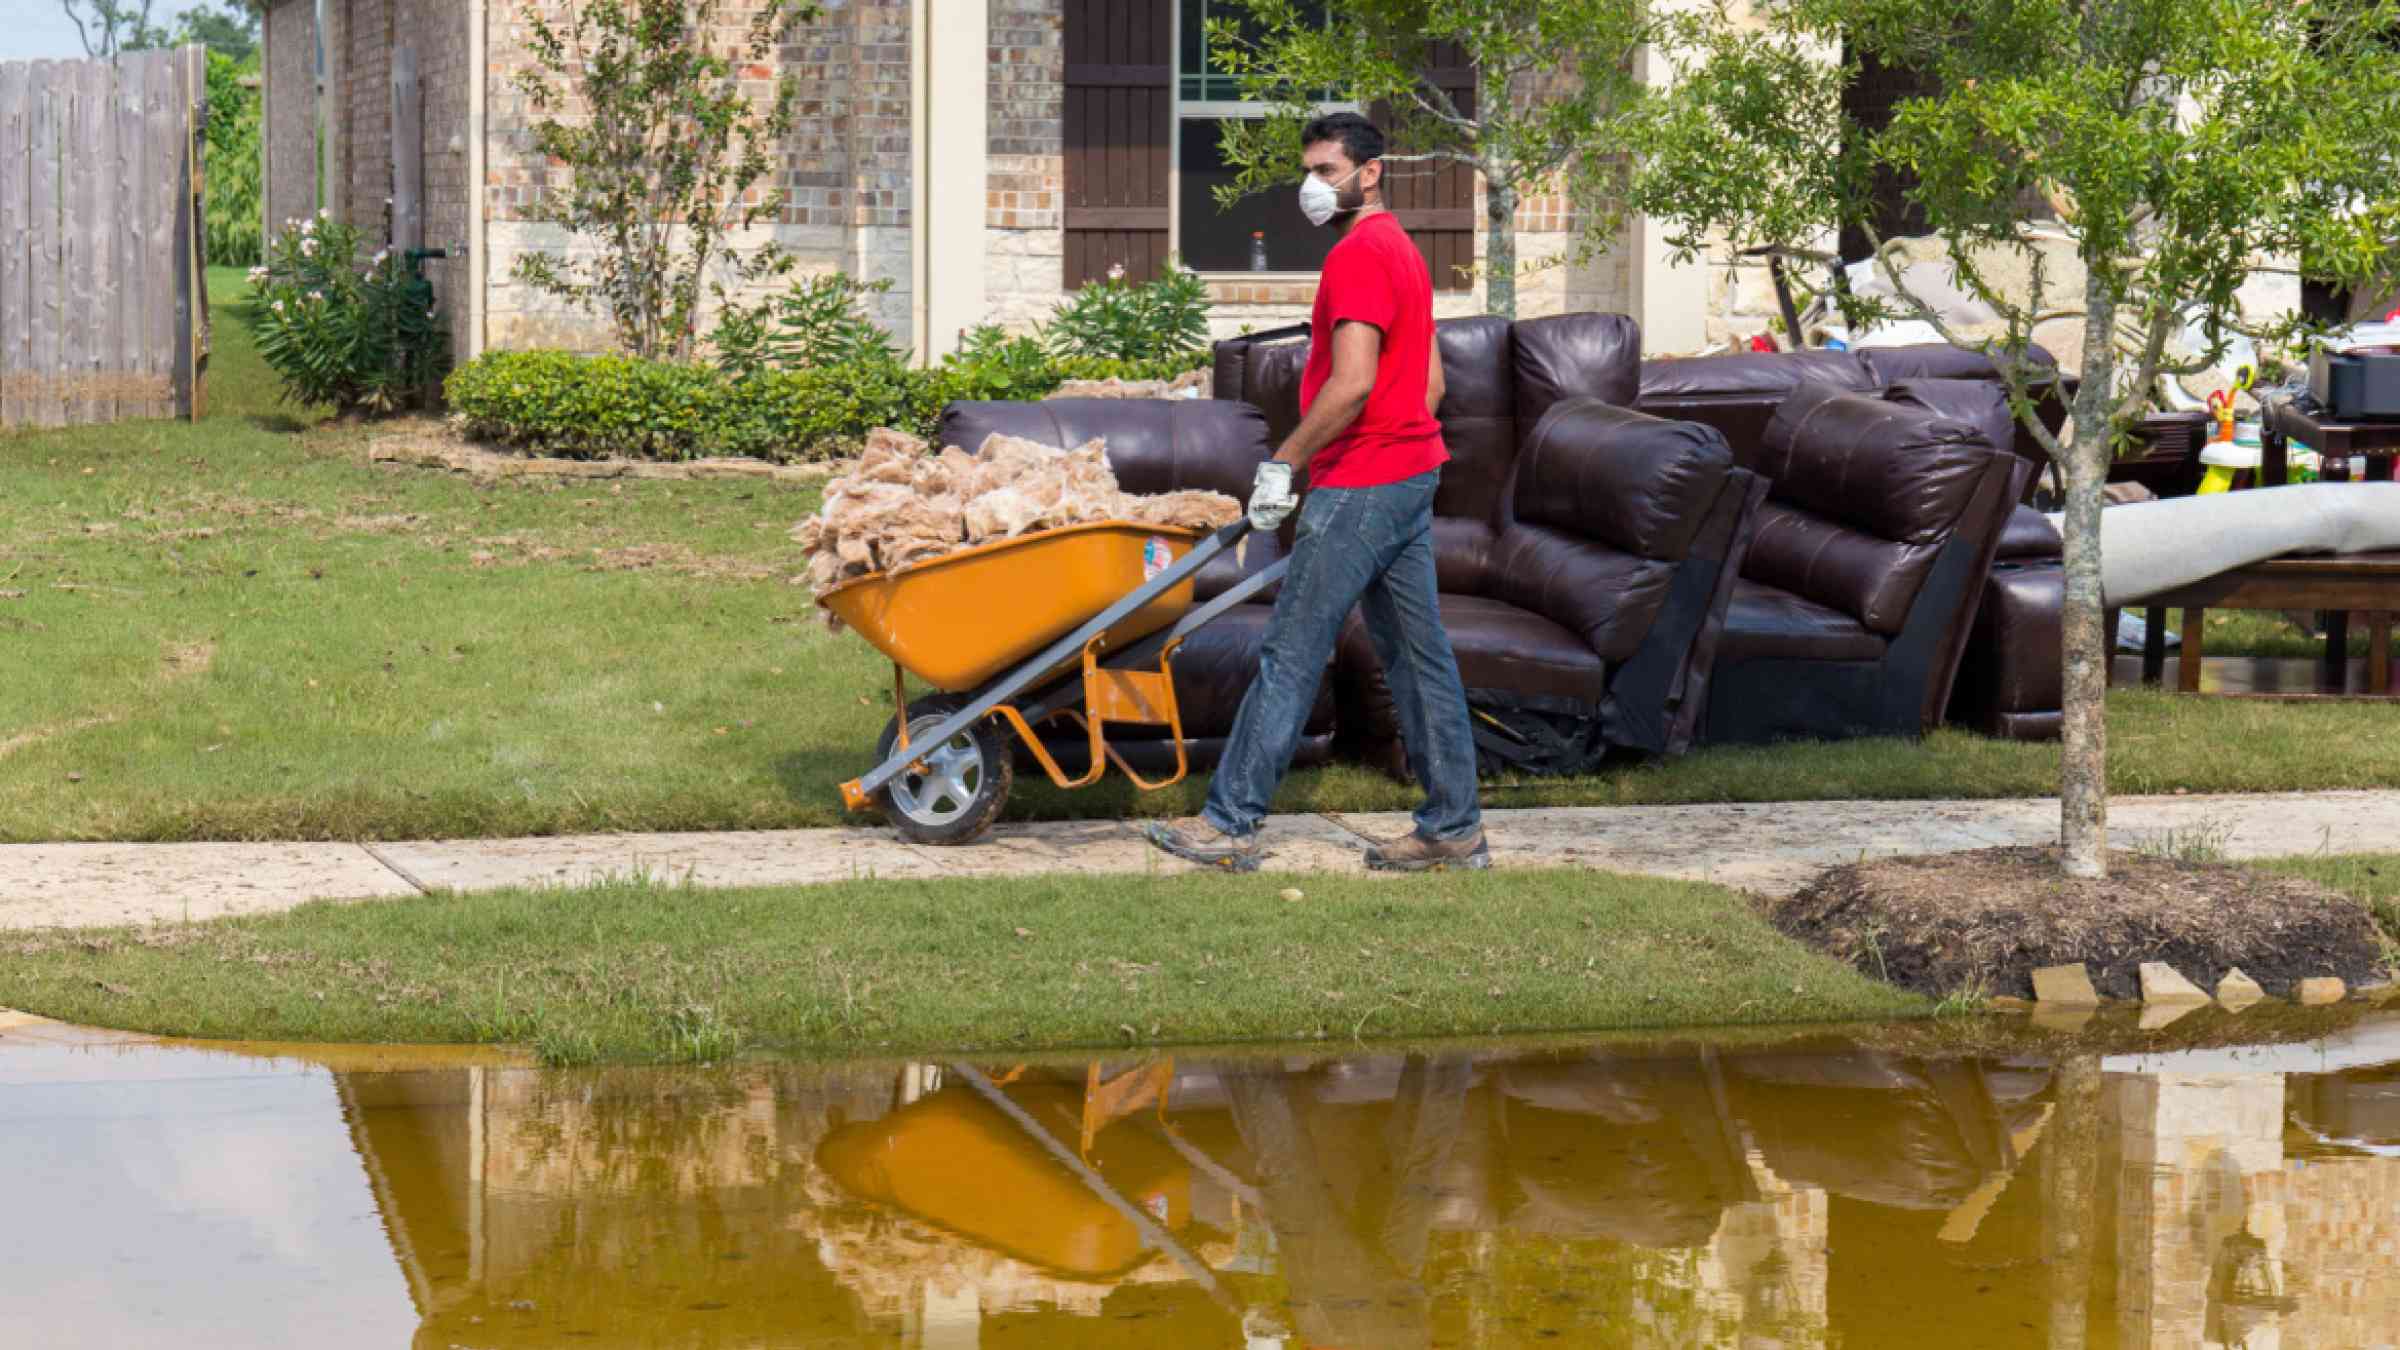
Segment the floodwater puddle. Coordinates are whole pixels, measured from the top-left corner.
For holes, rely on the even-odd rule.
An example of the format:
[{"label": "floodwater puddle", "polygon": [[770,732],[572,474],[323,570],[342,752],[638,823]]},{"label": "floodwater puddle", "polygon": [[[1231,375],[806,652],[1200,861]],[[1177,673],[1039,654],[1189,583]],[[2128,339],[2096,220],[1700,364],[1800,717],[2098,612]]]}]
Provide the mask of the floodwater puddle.
[{"label": "floodwater puddle", "polygon": [[2400,1340],[2400,1015],[2374,1015],[2304,1044],[2114,1056],[1949,1058],[1809,1037],[1770,1048],[1448,1046],[1420,1053],[1185,1055],[1018,1064],[1000,1058],[642,1070],[542,1070],[486,1052],[196,1045],[0,1017],[0,1343],[29,1346],[456,1347],[1281,1347],[2356,1347]]}]

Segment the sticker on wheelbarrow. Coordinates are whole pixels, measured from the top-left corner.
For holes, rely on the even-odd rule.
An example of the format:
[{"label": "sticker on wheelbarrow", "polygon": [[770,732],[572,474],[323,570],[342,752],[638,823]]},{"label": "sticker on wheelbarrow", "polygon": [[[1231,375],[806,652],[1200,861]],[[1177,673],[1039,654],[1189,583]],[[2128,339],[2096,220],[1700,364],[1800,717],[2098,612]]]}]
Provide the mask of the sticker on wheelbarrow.
[{"label": "sticker on wheelbarrow", "polygon": [[1146,542],[1143,556],[1144,582],[1149,581],[1167,569],[1174,562],[1170,541],[1163,537],[1153,536]]}]

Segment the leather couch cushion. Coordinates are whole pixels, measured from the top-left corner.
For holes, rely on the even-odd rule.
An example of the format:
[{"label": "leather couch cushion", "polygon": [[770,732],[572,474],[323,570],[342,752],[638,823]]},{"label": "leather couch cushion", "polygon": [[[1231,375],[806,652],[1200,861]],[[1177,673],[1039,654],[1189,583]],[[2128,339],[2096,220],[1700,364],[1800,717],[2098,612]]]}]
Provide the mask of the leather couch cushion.
[{"label": "leather couch cushion", "polygon": [[1960,422],[1977,429],[1987,444],[1996,449],[2010,450],[2017,439],[2017,420],[2009,406],[2006,388],[1994,381],[1966,379],[1914,379],[1895,383],[1884,391],[1884,400]]},{"label": "leather couch cushion", "polygon": [[1721,434],[1699,424],[1665,420],[1588,397],[1558,403],[1533,431],[1520,455],[1505,521],[1542,525],[1577,534],[1647,558],[1681,559],[1734,462]]},{"label": "leather couch cushion", "polygon": [[1640,334],[1638,324],[1623,314],[1575,313],[1520,320],[1514,325],[1515,415],[1521,440],[1528,436],[1554,405],[1570,397],[1590,397],[1618,407],[1631,407],[1640,393]]},{"label": "leather couch cushion", "polygon": [[1973,427],[1919,408],[1850,393],[1829,384],[1804,385],[1787,397],[1766,429],[1756,469],[1772,480],[1771,498],[1883,539],[1915,544],[1933,544],[1950,533],[1990,466],[1992,450]]},{"label": "leather couch cushion", "polygon": [[1757,659],[1817,661],[1880,661],[1887,644],[1848,615],[1780,589],[1745,577],[1736,583],[1718,653],[1720,667]]},{"label": "leather couch cushion", "polygon": [[1260,409],[1265,416],[1271,445],[1279,446],[1301,420],[1300,388],[1310,347],[1307,337],[1289,341],[1253,344],[1245,348],[1245,366],[1242,387],[1244,401]]},{"label": "leather couch cushion", "polygon": [[[1943,342],[1855,349],[1855,355],[1877,384],[1886,386],[1913,379],[1960,379],[1998,383],[1998,369],[1990,357]],[[2037,345],[2028,349],[2034,364],[2055,370],[2055,357]]]},{"label": "leather couch cushion", "polygon": [[1755,534],[1742,573],[1847,615],[1877,634],[1897,635],[1940,549],[1940,543],[1910,544],[1879,538],[1772,499],[1758,511]]},{"label": "leather couch cushion", "polygon": [[2003,527],[1996,558],[2003,561],[2019,560],[2056,559],[2063,555],[2063,538],[2048,517],[2032,508],[2020,505],[2014,508]]},{"label": "leather couch cushion", "polygon": [[[1540,615],[1502,601],[1443,593],[1439,600],[1439,612],[1454,649],[1462,681],[1467,688],[1500,690],[1598,702],[1605,693],[1608,664],[1572,632]],[[1381,667],[1362,619],[1354,613],[1344,628],[1337,662],[1343,670],[1380,673]],[[1362,709],[1367,731],[1397,734],[1397,721],[1388,706],[1388,686],[1379,678],[1369,681],[1384,709]]]},{"label": "leather couch cushion", "polygon": [[1451,460],[1442,471],[1442,484],[1434,508],[1437,515],[1496,524],[1497,507],[1514,460],[1518,437],[1515,416],[1512,324],[1506,319],[1487,316],[1442,321],[1435,325],[1445,374],[1445,396],[1436,413]]},{"label": "leather couch cushion", "polygon": [[1850,352],[1807,349],[1789,353],[1751,353],[1709,357],[1646,361],[1641,366],[1637,407],[1666,418],[1699,421],[1722,432],[1741,466],[1756,470],[1755,455],[1774,412],[1792,390],[1812,380],[1863,393],[1882,387]]}]

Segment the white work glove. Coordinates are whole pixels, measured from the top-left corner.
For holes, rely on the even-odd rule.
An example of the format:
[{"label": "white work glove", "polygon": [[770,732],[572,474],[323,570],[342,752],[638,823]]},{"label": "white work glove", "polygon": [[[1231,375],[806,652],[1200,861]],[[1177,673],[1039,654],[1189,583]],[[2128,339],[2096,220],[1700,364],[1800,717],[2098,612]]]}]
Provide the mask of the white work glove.
[{"label": "white work glove", "polygon": [[1293,467],[1287,463],[1271,460],[1259,465],[1255,475],[1253,491],[1248,506],[1248,516],[1255,531],[1266,533],[1275,531],[1298,505],[1298,499],[1292,489]]}]

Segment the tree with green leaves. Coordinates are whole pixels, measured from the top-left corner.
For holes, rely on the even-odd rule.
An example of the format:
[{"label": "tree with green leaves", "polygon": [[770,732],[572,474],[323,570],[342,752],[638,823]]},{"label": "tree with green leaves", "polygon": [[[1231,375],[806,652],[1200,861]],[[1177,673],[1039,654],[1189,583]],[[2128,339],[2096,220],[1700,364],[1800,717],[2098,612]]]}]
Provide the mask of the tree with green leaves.
[{"label": "tree with green leaves", "polygon": [[609,312],[622,349],[636,356],[690,359],[696,347],[704,296],[784,274],[792,261],[775,243],[739,248],[728,236],[778,216],[783,193],[760,186],[776,167],[780,143],[793,126],[800,85],[787,71],[763,98],[744,88],[746,70],[772,64],[778,47],[818,9],[803,0],[762,0],[723,18],[721,0],[576,0],[559,19],[531,0],[520,7],[533,60],[516,81],[541,117],[533,129],[535,151],[566,170],[567,182],[544,191],[532,214],[603,245],[595,257],[577,260],[538,250],[519,256],[514,274],[545,293]]},{"label": "tree with green leaves", "polygon": [[[1865,231],[1886,298],[1845,297],[1854,326],[1897,316],[1925,321],[1955,344],[1993,356],[2025,426],[2066,470],[2062,839],[2065,871],[2084,878],[2106,875],[2105,653],[2099,522],[2110,455],[2162,376],[2197,373],[2217,363],[2235,332],[2288,340],[2297,325],[2244,318],[2235,292],[2265,265],[2298,266],[2331,281],[2365,280],[2400,258],[2400,0],[1751,0],[1746,17],[1721,10],[1696,16],[1677,32],[1678,88],[1643,131],[1638,207],[1673,221],[1686,258],[1719,241],[1793,249],[1842,225]],[[1989,332],[1962,332],[1917,291],[1876,232],[1871,186],[1877,173],[1895,175],[1944,248],[1958,288],[2000,316]],[[2072,369],[2071,437],[2054,436],[2034,415],[2034,329],[2064,321],[2082,335]],[[1867,60],[1923,76],[1932,92],[1900,99],[1882,129],[1843,124],[1842,90]],[[2176,354],[2178,336],[2202,333],[2201,351]]]},{"label": "tree with green leaves", "polygon": [[120,53],[165,45],[168,31],[150,22],[155,0],[60,0],[63,10],[76,29],[88,57],[111,60]]},{"label": "tree with green leaves", "polygon": [[[1326,104],[1354,104],[1374,111],[1392,144],[1386,173],[1406,172],[1413,164],[1468,166],[1484,185],[1486,306],[1494,314],[1514,316],[1518,275],[1515,213],[1524,196],[1556,185],[1577,204],[1580,254],[1607,247],[1622,220],[1623,158],[1615,151],[1618,127],[1642,99],[1634,58],[1652,33],[1647,0],[1331,0],[1321,5],[1292,0],[1222,0],[1241,11],[1239,18],[1209,20],[1207,38],[1212,62],[1237,79],[1245,100],[1269,104],[1268,117],[1228,123],[1220,145],[1236,179],[1219,193],[1227,203],[1257,191],[1289,187],[1301,177],[1299,129]],[[1446,62],[1471,67],[1471,83],[1461,87],[1434,77]]]},{"label": "tree with green leaves", "polygon": [[261,32],[260,12],[256,0],[222,0],[218,4],[201,3],[186,11],[178,21],[172,42],[204,45],[211,53],[238,63],[248,61],[258,50]]}]

